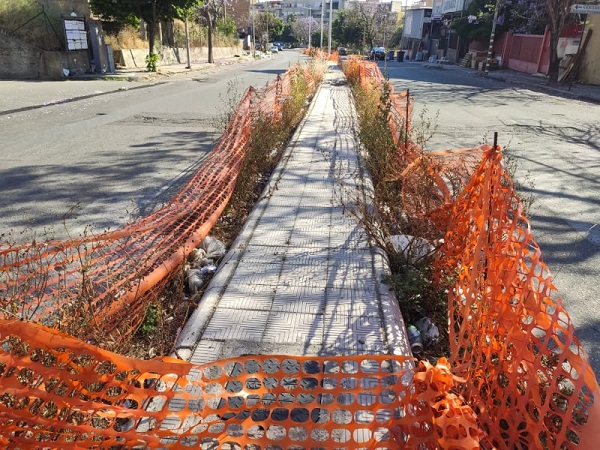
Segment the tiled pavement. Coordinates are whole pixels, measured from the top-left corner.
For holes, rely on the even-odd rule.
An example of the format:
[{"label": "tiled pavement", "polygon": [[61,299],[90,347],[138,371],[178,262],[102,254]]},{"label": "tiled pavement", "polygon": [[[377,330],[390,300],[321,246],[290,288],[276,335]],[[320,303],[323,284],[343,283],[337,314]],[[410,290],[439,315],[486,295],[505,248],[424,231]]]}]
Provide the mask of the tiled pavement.
[{"label": "tiled pavement", "polygon": [[396,300],[381,281],[387,267],[382,252],[370,246],[366,234],[351,211],[357,194],[368,201],[371,182],[363,177],[357,154],[356,115],[350,91],[340,70],[332,66],[325,81],[315,95],[308,114],[296,133],[260,202],[207,288],[199,306],[184,328],[176,346],[176,355],[197,364],[248,354],[325,355],[382,354],[411,354],[405,328]]}]

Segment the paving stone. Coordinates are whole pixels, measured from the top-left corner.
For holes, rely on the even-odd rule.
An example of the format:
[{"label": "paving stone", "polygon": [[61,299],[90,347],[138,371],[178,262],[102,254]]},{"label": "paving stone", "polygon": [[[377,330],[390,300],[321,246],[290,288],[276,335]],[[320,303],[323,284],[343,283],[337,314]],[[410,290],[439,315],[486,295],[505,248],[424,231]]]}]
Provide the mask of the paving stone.
[{"label": "paving stone", "polygon": [[[367,234],[351,211],[358,198],[364,198],[362,186],[370,192],[373,184],[367,179],[362,180],[356,142],[356,113],[348,86],[334,86],[325,82],[314,97],[311,111],[287,151],[269,190],[255,211],[256,218],[242,233],[224,260],[201,302],[191,326],[178,349],[197,365],[223,358],[255,354],[331,355],[379,354],[388,352],[407,353],[408,344],[404,343],[400,312],[387,287],[378,285],[386,267],[380,255],[371,251]],[[334,69],[327,78],[340,78],[339,69]],[[358,418],[367,422],[373,418],[366,416]],[[169,406],[176,409],[181,406],[176,402]]]},{"label": "paving stone", "polygon": [[224,340],[233,339],[260,342],[264,332],[268,316],[261,311],[255,310],[224,308],[218,307],[211,319],[208,326],[203,334],[202,339],[215,340]]},{"label": "paving stone", "polygon": [[291,344],[301,342],[307,345],[321,344],[323,341],[323,314],[296,313],[292,313],[284,311],[279,311],[270,313],[264,336],[264,342],[274,344]]}]

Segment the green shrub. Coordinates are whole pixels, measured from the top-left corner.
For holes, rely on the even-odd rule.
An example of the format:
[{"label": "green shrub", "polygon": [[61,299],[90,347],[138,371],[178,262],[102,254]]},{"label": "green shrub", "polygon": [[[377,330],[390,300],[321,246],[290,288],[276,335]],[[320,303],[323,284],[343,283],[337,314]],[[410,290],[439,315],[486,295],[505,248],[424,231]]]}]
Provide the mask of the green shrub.
[{"label": "green shrub", "polygon": [[159,55],[155,53],[149,54],[151,55],[146,56],[146,66],[148,71],[152,72],[156,72],[157,70],[157,66],[159,59]]}]

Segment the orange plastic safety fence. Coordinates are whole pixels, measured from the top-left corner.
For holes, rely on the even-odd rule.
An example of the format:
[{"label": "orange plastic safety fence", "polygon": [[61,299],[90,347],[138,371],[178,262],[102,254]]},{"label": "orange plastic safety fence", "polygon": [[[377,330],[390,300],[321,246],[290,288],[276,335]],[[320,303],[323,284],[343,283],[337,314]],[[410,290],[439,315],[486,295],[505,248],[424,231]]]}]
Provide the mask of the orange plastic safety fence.
[{"label": "orange plastic safety fence", "polygon": [[453,377],[444,360],[434,368],[424,363],[414,370],[409,358],[392,356],[310,357],[276,356],[251,356],[198,366],[171,359],[143,361],[129,359],[91,346],[58,332],[28,323],[16,323],[0,319],[0,440],[4,448],[113,448],[332,449],[440,448],[477,449],[480,433],[474,413],[457,395],[450,392],[461,381]]},{"label": "orange plastic safety fence", "polygon": [[[500,151],[489,146],[459,150],[427,153],[410,141],[406,147],[399,143],[398,160],[393,162],[402,170],[397,177],[402,183],[403,207],[412,220],[423,220],[419,229],[428,231],[427,237],[444,237],[444,244],[437,254],[436,271],[438,280],[456,279],[449,292],[449,328],[453,372],[466,380],[460,387],[468,403],[477,413],[479,422],[496,448],[538,448],[542,449],[597,448],[594,438],[600,425],[600,389],[581,344],[575,337],[573,325],[553,284],[548,267],[544,264],[510,177],[504,168]],[[382,89],[381,76],[364,62],[356,61],[353,74],[359,73],[362,83]]]},{"label": "orange plastic safety fence", "polygon": [[[26,244],[0,243],[0,307],[7,318],[17,316],[49,326],[56,326],[86,340],[116,341],[133,330],[144,317],[143,313],[152,296],[176,273],[176,269],[204,238],[220,215],[232,192],[245,154],[253,123],[258,117],[277,121],[281,116],[281,109],[290,95],[291,86],[300,72],[298,68],[292,68],[262,90],[249,89],[238,105],[231,121],[213,150],[189,181],[169,203],[156,212],[118,230],[71,240]],[[311,77],[308,84],[314,88],[313,72],[303,69],[303,77]]]},{"label": "orange plastic safety fence", "polygon": [[582,346],[575,336],[574,327],[556,291],[548,268],[542,261],[540,249],[535,241],[510,177],[502,165],[502,156],[499,149],[485,146],[482,162],[453,206],[444,245],[438,254],[438,274],[456,277],[457,281],[449,293],[449,323],[454,373],[466,380],[461,391],[478,414],[479,420],[495,446],[502,448],[577,448],[582,439],[597,433],[600,390]]},{"label": "orange plastic safety fence", "polygon": [[394,143],[401,152],[407,152],[410,156],[409,160],[413,159],[417,156],[413,154],[413,149],[414,144],[409,141],[410,125],[410,120],[412,113],[412,104],[408,90],[396,94],[393,86],[387,82],[376,63],[372,61],[367,61],[362,58],[351,56],[342,64],[345,73],[351,82],[359,82],[364,89],[376,91],[379,95],[383,94],[383,86],[387,85],[387,99],[388,105],[381,105],[389,111],[388,120]]}]

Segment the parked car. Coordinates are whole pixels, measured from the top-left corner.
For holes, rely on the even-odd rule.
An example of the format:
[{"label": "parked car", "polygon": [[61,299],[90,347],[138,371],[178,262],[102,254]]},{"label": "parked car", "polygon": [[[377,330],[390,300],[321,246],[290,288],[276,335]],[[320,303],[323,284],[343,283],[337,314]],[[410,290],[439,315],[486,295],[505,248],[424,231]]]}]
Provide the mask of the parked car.
[{"label": "parked car", "polygon": [[383,47],[373,47],[370,51],[369,55],[369,59],[374,60],[385,60],[385,48]]},{"label": "parked car", "polygon": [[278,50],[281,51],[284,49],[284,45],[283,42],[275,41],[274,43],[273,41],[273,46],[277,47]]},{"label": "parked car", "polygon": [[271,53],[279,53],[279,47],[277,45],[273,44],[271,44],[271,48],[270,49]]},{"label": "parked car", "polygon": [[346,48],[342,47],[339,47],[338,50],[338,55],[341,56],[345,56],[347,55],[347,51]]}]

